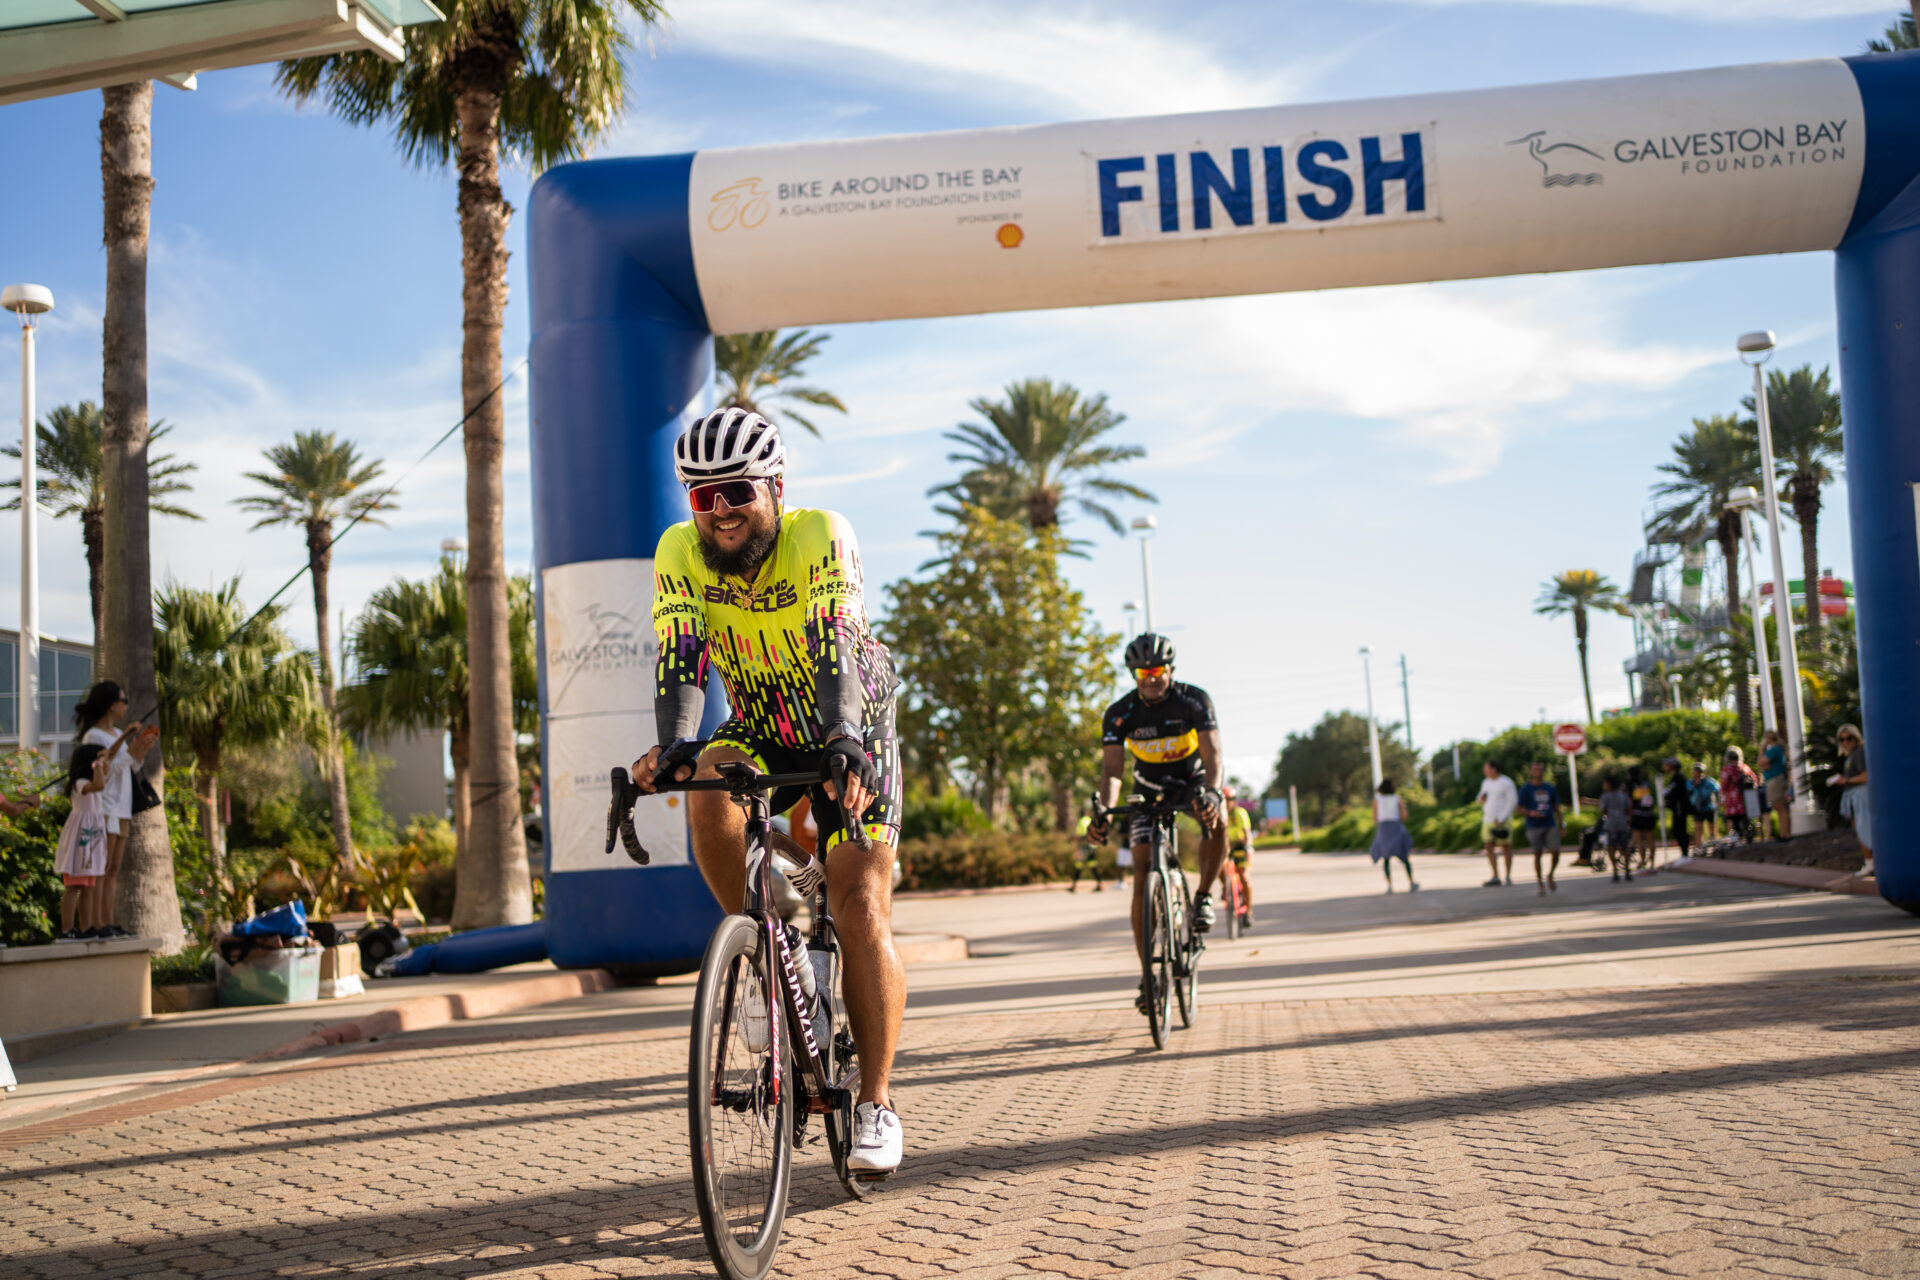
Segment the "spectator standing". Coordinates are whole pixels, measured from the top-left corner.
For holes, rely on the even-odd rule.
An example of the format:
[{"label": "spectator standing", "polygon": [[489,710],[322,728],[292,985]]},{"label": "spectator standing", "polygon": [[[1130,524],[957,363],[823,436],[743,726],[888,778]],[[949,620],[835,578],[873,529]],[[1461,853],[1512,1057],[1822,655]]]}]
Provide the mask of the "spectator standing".
[{"label": "spectator standing", "polygon": [[1689,821],[1692,805],[1686,776],[1677,757],[1669,756],[1662,762],[1665,788],[1664,803],[1669,815],[1672,829],[1671,833],[1682,858],[1689,855]]},{"label": "spectator standing", "polygon": [[1410,893],[1419,889],[1419,883],[1414,880],[1410,862],[1411,837],[1405,823],[1406,811],[1404,800],[1397,795],[1394,780],[1389,777],[1382,780],[1375,798],[1376,826],[1370,848],[1370,858],[1383,866],[1387,882],[1387,893],[1393,893],[1391,863],[1394,858],[1399,858],[1406,870]]},{"label": "spectator standing", "polygon": [[[126,836],[131,822],[135,762],[143,759],[158,735],[157,727],[136,734],[117,732],[128,706],[123,688],[112,680],[97,682],[74,710],[76,726],[81,732],[80,743],[100,746],[110,758],[102,802],[107,834],[107,863],[92,901],[93,927],[100,936],[125,936],[127,931],[112,922],[117,884]],[[127,750],[116,750],[125,741]]]},{"label": "spectator standing", "polygon": [[[1765,788],[1765,805],[1775,813],[1778,824],[1777,840],[1785,841],[1792,835],[1791,808],[1792,795],[1788,775],[1786,752],[1780,733],[1776,730],[1767,730],[1763,737],[1763,766],[1761,778]],[[1764,834],[1764,814],[1761,825]]]},{"label": "spectator standing", "polygon": [[[1560,799],[1556,785],[1545,780],[1545,764],[1537,761],[1529,766],[1529,781],[1518,789],[1519,805],[1525,816],[1525,824],[1534,862],[1538,895],[1543,896],[1557,889],[1555,875],[1560,855]],[[1542,871],[1542,852],[1551,852],[1551,863]]]},{"label": "spectator standing", "polygon": [[90,743],[79,746],[70,759],[65,792],[72,799],[72,807],[60,836],[54,868],[63,880],[59,942],[77,942],[108,935],[85,921],[97,914],[92,898],[97,893],[107,865],[107,821],[104,802],[110,764],[107,750]]},{"label": "spectator standing", "polygon": [[1630,767],[1626,789],[1629,805],[1629,817],[1635,852],[1641,867],[1649,867],[1653,861],[1659,803],[1657,791],[1640,766]]},{"label": "spectator standing", "polygon": [[1489,760],[1484,765],[1484,779],[1476,798],[1483,810],[1481,837],[1492,875],[1483,887],[1497,887],[1503,884],[1499,854],[1505,852],[1505,884],[1510,886],[1512,853],[1509,822],[1518,804],[1517,790],[1512,780],[1503,775],[1495,762]]},{"label": "spectator standing", "polygon": [[1862,848],[1862,856],[1866,860],[1860,875],[1873,876],[1872,837],[1868,808],[1868,772],[1866,748],[1859,728],[1851,723],[1841,725],[1835,741],[1846,754],[1841,770],[1829,777],[1829,786],[1843,788],[1840,807],[1842,815],[1851,821]]},{"label": "spectator standing", "polygon": [[1626,881],[1632,880],[1631,867],[1630,800],[1617,779],[1609,773],[1603,780],[1599,806],[1606,844],[1610,857],[1613,881],[1620,882],[1624,869]]},{"label": "spectator standing", "polygon": [[1729,835],[1742,835],[1746,843],[1752,843],[1755,837],[1753,818],[1748,806],[1748,796],[1757,793],[1760,784],[1752,770],[1744,761],[1743,748],[1732,744],[1725,752],[1720,781],[1722,808],[1728,821]]},{"label": "spectator standing", "polygon": [[1688,792],[1696,825],[1696,842],[1703,850],[1708,841],[1717,837],[1717,815],[1720,786],[1707,772],[1703,761],[1692,764]]}]

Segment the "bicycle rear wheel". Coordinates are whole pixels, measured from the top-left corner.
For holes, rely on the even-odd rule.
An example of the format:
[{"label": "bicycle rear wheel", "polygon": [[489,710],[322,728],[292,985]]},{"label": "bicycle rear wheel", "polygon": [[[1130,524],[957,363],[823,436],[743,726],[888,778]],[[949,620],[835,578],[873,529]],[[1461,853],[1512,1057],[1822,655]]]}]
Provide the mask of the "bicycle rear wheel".
[{"label": "bicycle rear wheel", "polygon": [[1147,933],[1146,944],[1147,1015],[1154,1046],[1164,1049],[1169,1034],[1171,1015],[1170,1002],[1173,984],[1172,965],[1176,944],[1170,925],[1170,909],[1166,897],[1166,881],[1163,875],[1155,873],[1149,876],[1149,898],[1145,923]]},{"label": "bicycle rear wheel", "polygon": [[1230,864],[1226,870],[1225,879],[1227,887],[1226,899],[1228,936],[1230,940],[1238,940],[1244,929],[1242,914],[1243,909],[1239,882],[1235,869]]},{"label": "bicycle rear wheel", "polygon": [[1173,966],[1174,988],[1183,1029],[1192,1027],[1197,1004],[1197,969],[1201,947],[1195,930],[1191,891],[1184,873],[1175,862],[1169,873],[1179,887],[1169,900],[1170,913],[1169,934],[1173,943]]},{"label": "bicycle rear wheel", "polygon": [[696,1199],[710,1256],[719,1274],[729,1280],[761,1280],[771,1268],[784,1221],[791,1169],[791,1138],[796,1085],[790,1070],[783,1070],[775,1090],[774,1055],[784,1049],[770,1020],[772,968],[760,922],[735,914],[724,919],[708,945],[697,988],[689,1061],[689,1132]]}]

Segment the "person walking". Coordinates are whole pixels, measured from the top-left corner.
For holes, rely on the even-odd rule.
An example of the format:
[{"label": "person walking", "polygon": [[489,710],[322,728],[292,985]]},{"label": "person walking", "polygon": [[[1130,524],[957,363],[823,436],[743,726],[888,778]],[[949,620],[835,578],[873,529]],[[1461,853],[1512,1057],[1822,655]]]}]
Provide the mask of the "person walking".
[{"label": "person walking", "polygon": [[1750,767],[1745,763],[1743,749],[1737,745],[1731,745],[1725,750],[1720,778],[1720,795],[1722,811],[1727,820],[1729,835],[1743,838],[1750,845],[1755,839],[1755,811],[1764,816],[1764,810],[1757,810],[1760,782]]},{"label": "person walking", "polygon": [[1381,864],[1387,880],[1387,893],[1393,893],[1391,862],[1396,856],[1406,869],[1409,891],[1417,891],[1420,885],[1414,879],[1410,861],[1411,837],[1406,825],[1407,812],[1404,800],[1397,795],[1394,780],[1388,776],[1381,782],[1374,802],[1376,826],[1369,852],[1372,860]]},{"label": "person walking", "polygon": [[1688,790],[1692,811],[1696,824],[1696,842],[1703,850],[1709,840],[1717,838],[1717,804],[1720,786],[1707,772],[1703,761],[1692,764]]},{"label": "person walking", "polygon": [[1601,819],[1614,882],[1620,882],[1624,870],[1626,880],[1631,882],[1631,819],[1629,798],[1617,779],[1609,773],[1603,780],[1599,804]]},{"label": "person walking", "polygon": [[1484,765],[1484,778],[1476,798],[1482,808],[1481,839],[1489,864],[1491,876],[1482,887],[1498,887],[1503,884],[1500,854],[1504,851],[1505,865],[1505,885],[1512,885],[1511,872],[1512,851],[1509,822],[1518,802],[1517,792],[1513,781],[1502,774],[1497,763],[1489,759]]},{"label": "person walking", "polygon": [[1837,745],[1846,755],[1841,769],[1828,777],[1829,786],[1843,788],[1840,807],[1842,815],[1851,821],[1862,848],[1864,863],[1860,875],[1867,878],[1874,875],[1872,859],[1872,835],[1868,807],[1868,771],[1866,750],[1861,732],[1857,726],[1849,723],[1841,726],[1836,736]]},{"label": "person walking", "polygon": [[1658,793],[1640,765],[1636,765],[1629,768],[1626,789],[1629,805],[1629,821],[1634,844],[1634,854],[1640,868],[1650,867],[1655,857],[1655,837],[1659,807]]},{"label": "person walking", "polygon": [[[1545,781],[1545,763],[1536,761],[1529,766],[1529,781],[1518,789],[1519,805],[1525,817],[1525,824],[1534,862],[1538,896],[1558,891],[1555,876],[1559,860],[1561,839],[1560,798],[1555,784]],[[1542,873],[1542,855],[1551,852],[1551,862]]]},{"label": "person walking", "polygon": [[[1765,806],[1774,812],[1778,825],[1776,840],[1783,841],[1792,836],[1791,808],[1792,794],[1789,780],[1785,747],[1779,730],[1767,730],[1763,737],[1761,781],[1765,788]],[[1763,833],[1765,824],[1763,815],[1761,825]]]},{"label": "person walking", "polygon": [[1670,818],[1671,833],[1679,851],[1679,857],[1689,856],[1689,819],[1692,808],[1686,776],[1677,757],[1668,756],[1662,763],[1665,786],[1664,802]]}]

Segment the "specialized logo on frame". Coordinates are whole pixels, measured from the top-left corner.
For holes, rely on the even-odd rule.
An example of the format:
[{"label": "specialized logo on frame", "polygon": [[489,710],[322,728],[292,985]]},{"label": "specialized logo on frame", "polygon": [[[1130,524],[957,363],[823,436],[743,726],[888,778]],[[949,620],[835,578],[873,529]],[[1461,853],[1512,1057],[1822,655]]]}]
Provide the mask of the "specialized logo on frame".
[{"label": "specialized logo on frame", "polygon": [[1311,231],[1440,217],[1435,164],[1435,125],[1427,125],[1339,136],[1312,134],[1293,139],[1128,154],[1087,156],[1093,245],[1113,245],[1297,230]]}]

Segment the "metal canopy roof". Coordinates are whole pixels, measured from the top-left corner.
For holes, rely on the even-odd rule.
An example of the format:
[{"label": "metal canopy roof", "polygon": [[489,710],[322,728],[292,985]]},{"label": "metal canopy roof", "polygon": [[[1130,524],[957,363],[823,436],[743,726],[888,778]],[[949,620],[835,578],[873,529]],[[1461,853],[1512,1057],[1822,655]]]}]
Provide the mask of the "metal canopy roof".
[{"label": "metal canopy roof", "polygon": [[403,56],[399,28],[443,18],[431,0],[5,0],[0,5],[0,104],[155,78],[192,89],[194,72],[364,49],[396,62]]}]

